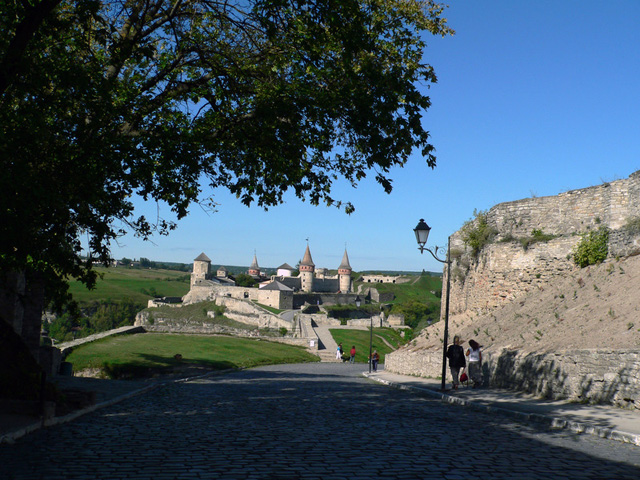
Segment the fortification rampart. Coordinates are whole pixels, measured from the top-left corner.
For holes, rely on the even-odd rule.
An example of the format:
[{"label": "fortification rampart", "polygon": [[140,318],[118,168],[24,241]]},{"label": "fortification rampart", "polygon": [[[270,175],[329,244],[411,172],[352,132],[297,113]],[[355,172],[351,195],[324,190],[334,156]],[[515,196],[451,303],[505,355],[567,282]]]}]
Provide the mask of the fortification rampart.
[{"label": "fortification rampart", "polygon": [[392,284],[401,283],[406,283],[410,281],[410,279],[406,277],[399,276],[379,275],[362,275],[359,280],[364,283],[394,283]]},{"label": "fortification rampart", "polygon": [[[609,257],[621,257],[640,253],[640,235],[626,230],[625,226],[632,220],[640,219],[640,171],[631,174],[629,178],[583,189],[570,191],[553,197],[530,198],[496,205],[486,212],[486,223],[496,234],[492,241],[475,256],[463,240],[462,228],[451,236],[451,255],[452,261],[450,306],[451,314],[467,312],[484,313],[506,302],[512,301],[533,288],[542,288],[554,278],[576,268],[571,254],[582,238],[580,234],[605,226],[610,228]],[[533,243],[522,241],[531,237],[534,229],[554,238]],[[443,279],[446,291],[446,268]]]},{"label": "fortification rampart", "polygon": [[225,298],[254,301],[278,309],[289,309],[293,308],[294,295],[292,291],[269,290],[254,288],[234,286],[220,285],[208,280],[200,280],[192,285],[189,292],[183,298],[183,304],[187,305],[207,301],[215,301],[220,304],[218,299]]}]

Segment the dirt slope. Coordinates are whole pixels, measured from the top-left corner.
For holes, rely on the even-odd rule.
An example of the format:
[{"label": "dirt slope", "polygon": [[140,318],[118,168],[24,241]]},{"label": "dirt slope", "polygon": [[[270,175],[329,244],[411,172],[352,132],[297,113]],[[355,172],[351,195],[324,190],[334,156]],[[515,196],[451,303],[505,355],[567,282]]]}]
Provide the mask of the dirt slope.
[{"label": "dirt slope", "polygon": [[[469,339],[475,338],[488,351],[506,348],[523,351],[539,352],[572,349],[640,349],[640,256],[619,260],[611,260],[599,265],[581,269],[577,268],[562,278],[488,314],[464,314],[451,317],[449,327],[449,344],[455,334],[460,335],[466,346]],[[410,349],[441,349],[444,321],[425,329],[409,346]]]}]

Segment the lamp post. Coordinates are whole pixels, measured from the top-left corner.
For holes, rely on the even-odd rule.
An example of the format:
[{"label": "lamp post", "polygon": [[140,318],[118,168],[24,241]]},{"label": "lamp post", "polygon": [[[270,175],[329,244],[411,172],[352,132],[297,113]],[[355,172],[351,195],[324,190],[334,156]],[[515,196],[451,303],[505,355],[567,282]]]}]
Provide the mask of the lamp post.
[{"label": "lamp post", "polygon": [[450,272],[451,268],[450,251],[450,242],[451,238],[449,235],[446,260],[441,259],[437,255],[439,247],[435,246],[435,252],[430,249],[425,247],[429,234],[431,228],[424,222],[424,218],[420,220],[414,231],[421,255],[426,250],[438,261],[447,265],[447,281],[445,307],[445,320],[443,346],[442,377],[441,390],[445,391],[446,371],[446,359],[448,336],[449,307],[450,289]]},{"label": "lamp post", "polygon": [[[372,331],[373,327],[372,322],[372,318],[370,315],[370,339],[369,360],[369,373],[371,373],[372,367]],[[359,308],[361,304],[361,300],[359,296],[357,296],[355,300],[356,306]]]}]

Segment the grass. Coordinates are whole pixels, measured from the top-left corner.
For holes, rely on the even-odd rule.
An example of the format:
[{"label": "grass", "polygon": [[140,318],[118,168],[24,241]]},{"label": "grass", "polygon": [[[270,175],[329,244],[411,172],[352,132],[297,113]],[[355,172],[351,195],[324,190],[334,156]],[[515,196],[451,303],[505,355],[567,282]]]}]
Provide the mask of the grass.
[{"label": "grass", "polygon": [[[77,347],[67,356],[66,361],[71,362],[75,371],[91,368],[99,369],[108,378],[128,379],[150,377],[154,375],[172,373],[188,367],[199,367],[211,370],[220,370],[232,368],[245,368],[263,365],[291,363],[316,362],[318,358],[300,347],[265,341],[223,336],[209,336],[144,333],[146,334],[124,335],[111,337]],[[181,355],[181,359],[174,358],[177,354]]]},{"label": "grass", "polygon": [[[369,348],[370,340],[370,330],[335,329],[329,329],[336,343],[342,343],[344,352],[348,354],[354,344],[356,348],[356,353],[355,362],[368,363]],[[380,355],[380,362],[384,363],[385,355],[393,351],[405,341],[400,337],[399,333],[392,329],[388,328],[373,328],[373,348],[377,350]],[[382,339],[384,339],[394,347],[390,348]]]},{"label": "grass", "polygon": [[286,310],[284,310],[278,309],[270,306],[259,303],[256,301],[254,301],[255,304],[268,311],[276,315],[278,315],[283,312]]},{"label": "grass", "polygon": [[442,277],[430,275],[421,275],[419,276],[410,276],[410,282],[393,284],[394,283],[364,283],[360,282],[354,285],[354,289],[357,289],[358,285],[370,286],[377,289],[381,293],[394,293],[395,299],[388,303],[397,304],[402,304],[413,300],[428,304],[433,303],[440,304],[440,298],[431,292],[442,292]]},{"label": "grass", "polygon": [[146,304],[147,300],[157,296],[182,297],[189,291],[189,273],[160,269],[141,269],[125,267],[96,267],[95,270],[101,275],[94,290],[88,290],[84,285],[77,281],[70,281],[70,290],[75,300],[82,304],[90,301],[113,300],[128,298],[136,302]]}]

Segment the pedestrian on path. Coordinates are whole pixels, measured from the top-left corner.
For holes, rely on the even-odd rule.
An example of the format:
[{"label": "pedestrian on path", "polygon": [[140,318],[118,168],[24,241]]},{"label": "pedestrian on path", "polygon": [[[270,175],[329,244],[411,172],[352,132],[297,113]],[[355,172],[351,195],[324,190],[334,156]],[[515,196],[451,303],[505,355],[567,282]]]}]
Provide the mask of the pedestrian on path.
[{"label": "pedestrian on path", "polygon": [[354,344],[351,348],[350,353],[350,363],[354,363],[355,361],[356,349]]},{"label": "pedestrian on path", "polygon": [[448,359],[453,383],[453,390],[457,389],[459,385],[459,377],[460,369],[464,369],[466,367],[466,363],[464,349],[460,344],[461,340],[457,334],[454,338],[453,344],[448,347],[446,355]]},{"label": "pedestrian on path", "polygon": [[377,371],[377,367],[379,360],[380,357],[377,351],[378,350],[374,350],[371,356],[371,360],[372,366],[373,371],[375,372]]},{"label": "pedestrian on path", "polygon": [[339,343],[337,347],[336,354],[336,359],[341,360],[342,358],[342,343]]},{"label": "pedestrian on path", "polygon": [[473,383],[473,388],[481,386],[483,382],[482,367],[482,359],[481,346],[473,339],[469,341],[470,348],[467,350],[466,355],[469,359],[469,375]]}]

